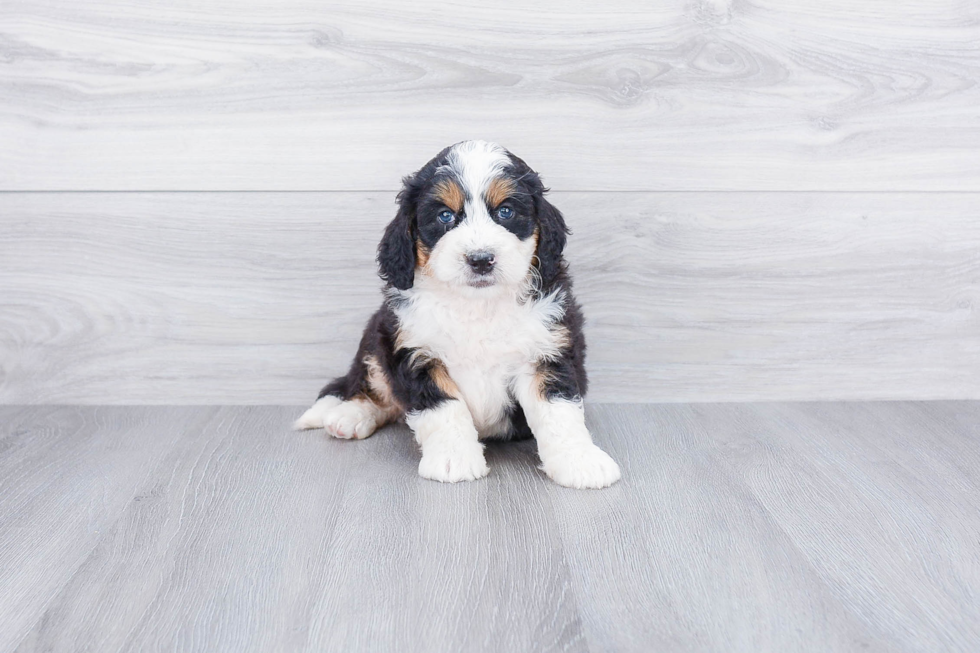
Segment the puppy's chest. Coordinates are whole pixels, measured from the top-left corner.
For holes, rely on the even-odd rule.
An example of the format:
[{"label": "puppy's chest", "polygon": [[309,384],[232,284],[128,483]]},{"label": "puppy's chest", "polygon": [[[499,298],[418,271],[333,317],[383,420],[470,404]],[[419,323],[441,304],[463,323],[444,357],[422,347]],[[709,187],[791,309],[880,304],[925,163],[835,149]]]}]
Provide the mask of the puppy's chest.
[{"label": "puppy's chest", "polygon": [[400,337],[405,346],[422,349],[442,362],[464,397],[478,423],[489,424],[500,418],[500,413],[511,401],[508,393],[511,382],[517,374],[532,372],[536,361],[555,354],[558,343],[550,325],[560,316],[560,309],[553,305],[523,305],[516,302],[454,302],[438,295],[424,294],[398,312],[401,330]]},{"label": "puppy's chest", "polygon": [[417,298],[409,307],[399,312],[402,341],[405,345],[426,350],[450,367],[464,366],[468,368],[489,371],[504,368],[515,368],[535,361],[554,347],[554,336],[550,330],[550,320],[537,307],[521,305],[515,301],[485,302],[461,302],[434,295],[425,294]]}]

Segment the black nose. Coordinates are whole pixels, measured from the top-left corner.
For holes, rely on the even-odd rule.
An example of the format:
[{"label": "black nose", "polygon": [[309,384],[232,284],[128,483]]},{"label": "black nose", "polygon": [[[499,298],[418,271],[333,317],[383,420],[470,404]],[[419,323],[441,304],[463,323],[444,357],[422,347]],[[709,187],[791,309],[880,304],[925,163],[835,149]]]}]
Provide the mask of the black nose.
[{"label": "black nose", "polygon": [[486,251],[478,251],[466,255],[466,260],[469,265],[477,274],[484,275],[488,274],[492,271],[495,261],[493,253]]}]

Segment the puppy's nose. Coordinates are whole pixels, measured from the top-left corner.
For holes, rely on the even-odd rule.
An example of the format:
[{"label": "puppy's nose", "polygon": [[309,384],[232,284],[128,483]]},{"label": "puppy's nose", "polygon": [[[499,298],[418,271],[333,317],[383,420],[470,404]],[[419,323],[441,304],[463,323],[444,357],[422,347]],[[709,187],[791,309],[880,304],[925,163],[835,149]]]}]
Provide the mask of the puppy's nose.
[{"label": "puppy's nose", "polygon": [[492,270],[495,263],[495,258],[493,253],[488,251],[478,251],[467,254],[465,258],[467,262],[474,272],[481,275],[489,274]]}]

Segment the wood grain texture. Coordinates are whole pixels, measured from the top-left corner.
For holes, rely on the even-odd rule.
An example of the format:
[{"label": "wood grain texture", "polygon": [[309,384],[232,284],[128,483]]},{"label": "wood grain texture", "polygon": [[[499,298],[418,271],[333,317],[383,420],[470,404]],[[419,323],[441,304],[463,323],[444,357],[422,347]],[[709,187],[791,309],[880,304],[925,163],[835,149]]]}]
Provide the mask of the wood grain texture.
[{"label": "wood grain texture", "polygon": [[547,478],[536,467],[539,462],[532,443],[489,445],[486,460],[495,473],[486,483],[438,484],[417,476],[419,453],[410,433],[403,427],[391,427],[374,444],[369,461],[353,472],[343,502],[335,508],[344,527],[336,529],[329,556],[322,561],[325,574],[332,580],[319,597],[311,630],[312,650],[349,651],[587,651],[576,600],[570,586],[566,560],[547,496],[538,491]]},{"label": "wood grain texture", "polygon": [[[980,226],[976,195],[956,193],[554,193],[574,232],[567,253],[586,316],[593,401],[656,401],[980,398],[980,318]],[[221,404],[306,403],[327,379],[346,370],[365,321],[380,301],[373,257],[380,231],[393,214],[393,195],[386,193],[88,193],[28,194],[0,193],[0,403]]]},{"label": "wood grain texture", "polygon": [[598,440],[626,469],[621,485],[585,496],[549,485],[564,540],[588,642],[598,650],[758,651],[974,651],[980,644],[980,579],[977,562],[980,558],[977,465],[980,461],[980,407],[976,402],[902,403],[825,403],[646,406],[593,406],[589,423]]},{"label": "wood grain texture", "polygon": [[0,11],[0,189],[13,190],[334,190],[395,189],[399,179],[446,145],[469,137],[500,141],[530,162],[555,189],[577,190],[980,190],[980,7],[966,0],[911,0],[857,5],[841,0],[789,4],[766,0],[673,0],[661,3],[558,1],[533,4],[499,0],[468,6],[423,0],[403,6],[386,0],[334,4],[316,0],[135,3],[128,0],[6,0]]},{"label": "wood grain texture", "polygon": [[[776,405],[757,410],[730,406],[726,414],[705,412],[705,429],[718,434],[731,433],[724,460],[751,489],[768,515],[780,525],[828,586],[876,635],[887,640],[890,647],[926,651],[966,651],[977,647],[980,630],[980,555],[977,469],[980,464],[980,411],[976,404],[929,405],[900,403],[886,408],[861,404]],[[954,429],[936,424],[936,413],[970,419],[971,427]]]},{"label": "wood grain texture", "polygon": [[0,412],[0,597],[0,651],[12,651],[54,599],[84,566],[102,538],[132,502],[140,487],[156,480],[158,463],[175,447],[185,429],[193,428],[210,409],[155,408],[136,411],[93,408],[48,407],[42,410],[1,407]]},{"label": "wood grain texture", "polygon": [[548,486],[566,545],[588,640],[599,651],[894,651],[864,624],[832,592],[747,487],[725,470],[723,451],[732,436],[729,429],[707,429],[703,413],[722,423],[730,408],[723,406],[642,406],[602,405],[591,408],[588,423],[598,443],[625,468],[623,481],[606,491],[584,494]]},{"label": "wood grain texture", "polygon": [[[576,491],[557,487],[537,469],[533,441],[489,446],[490,477],[470,484],[442,485],[417,477],[418,452],[405,426],[393,426],[362,442],[337,441],[312,432],[293,433],[288,426],[300,407],[0,407],[0,512],[1,534],[0,649],[21,651],[400,651],[716,651],[728,653],[814,651],[971,652],[980,647],[980,547],[975,536],[980,525],[980,402],[885,403],[591,405],[586,416],[597,441],[622,463],[624,480],[606,491]],[[91,478],[99,478],[102,501],[87,499]],[[26,600],[43,586],[45,597]]]},{"label": "wood grain texture", "polygon": [[[491,450],[488,461],[500,470],[491,482],[449,486],[422,480],[417,474],[418,452],[405,427],[390,428],[361,444],[334,440],[317,433],[294,433],[288,430],[297,408],[240,408],[209,412],[210,420],[185,433],[152,480],[139,488],[136,497],[45,610],[35,629],[20,641],[18,651],[58,650],[70,641],[78,650],[151,651],[431,651],[435,650],[586,651],[554,523],[547,518],[547,497],[534,492],[543,482],[527,447]],[[121,407],[113,413],[138,424],[146,410]]]}]

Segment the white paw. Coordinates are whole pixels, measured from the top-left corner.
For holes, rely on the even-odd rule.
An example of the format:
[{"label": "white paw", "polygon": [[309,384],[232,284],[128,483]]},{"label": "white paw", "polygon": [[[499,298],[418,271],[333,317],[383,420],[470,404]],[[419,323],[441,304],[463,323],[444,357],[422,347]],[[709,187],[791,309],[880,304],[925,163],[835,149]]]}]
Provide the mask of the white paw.
[{"label": "white paw", "polygon": [[343,439],[362,439],[371,435],[377,429],[377,412],[374,407],[361,400],[344,401],[332,396],[325,396],[319,400],[294,423],[293,427],[298,430],[318,428],[324,428],[329,435]]},{"label": "white paw", "polygon": [[323,428],[324,423],[323,418],[328,411],[342,403],[342,400],[335,396],[327,395],[316,401],[314,405],[309,409],[298,419],[293,424],[294,430],[303,430],[319,428]]},{"label": "white paw", "polygon": [[543,460],[542,468],[545,473],[558,484],[567,487],[579,489],[596,489],[610,486],[621,478],[621,473],[617,464],[610,456],[593,444],[571,446],[553,451]]},{"label": "white paw", "polygon": [[483,451],[483,445],[478,442],[464,441],[436,444],[431,442],[427,442],[418,470],[420,475],[425,478],[442,482],[472,481],[485,476],[489,473],[489,468],[486,463]]}]

